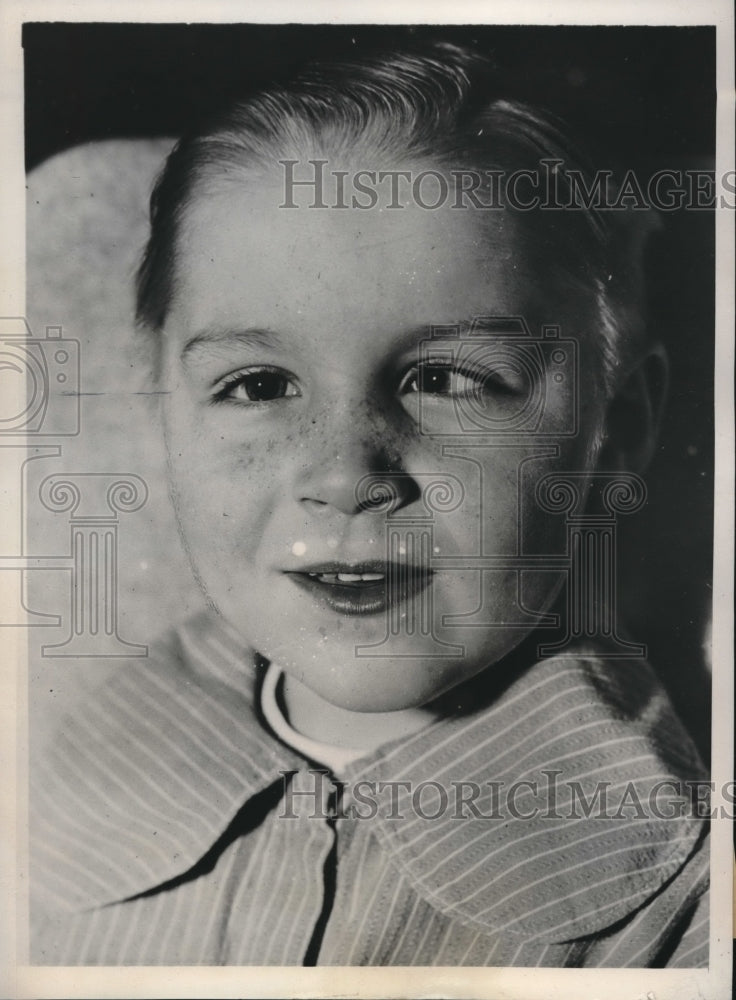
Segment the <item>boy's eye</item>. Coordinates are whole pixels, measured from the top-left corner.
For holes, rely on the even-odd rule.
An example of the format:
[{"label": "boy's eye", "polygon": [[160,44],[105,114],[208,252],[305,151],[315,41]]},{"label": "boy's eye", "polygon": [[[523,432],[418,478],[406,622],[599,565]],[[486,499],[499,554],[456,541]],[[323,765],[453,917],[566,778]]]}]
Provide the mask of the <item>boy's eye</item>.
[{"label": "boy's eye", "polygon": [[425,362],[412,367],[403,378],[399,388],[400,394],[420,393],[438,397],[456,398],[481,397],[487,393],[513,393],[516,385],[499,370],[472,366],[461,368],[447,362]]},{"label": "boy's eye", "polygon": [[256,368],[242,370],[226,377],[217,384],[216,391],[212,398],[214,402],[229,401],[244,403],[256,403],[269,402],[284,398],[297,396],[301,394],[293,376],[281,369],[263,366]]}]

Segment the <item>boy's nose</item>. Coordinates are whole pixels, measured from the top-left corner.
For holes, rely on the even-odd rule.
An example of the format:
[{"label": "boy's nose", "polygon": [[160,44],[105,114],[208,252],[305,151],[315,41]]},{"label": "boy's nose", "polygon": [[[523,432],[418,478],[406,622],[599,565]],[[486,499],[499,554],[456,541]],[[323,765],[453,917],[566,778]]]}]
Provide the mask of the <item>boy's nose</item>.
[{"label": "boy's nose", "polygon": [[347,417],[327,432],[323,431],[314,447],[308,448],[309,464],[302,467],[295,484],[295,498],[301,503],[331,507],[345,514],[352,515],[365,511],[385,510],[385,505],[379,502],[375,491],[369,491],[375,498],[375,503],[370,500],[366,492],[367,477],[374,477],[382,483],[393,510],[405,505],[419,495],[419,488],[404,469],[397,445],[384,421],[372,421],[364,416],[351,419]]}]

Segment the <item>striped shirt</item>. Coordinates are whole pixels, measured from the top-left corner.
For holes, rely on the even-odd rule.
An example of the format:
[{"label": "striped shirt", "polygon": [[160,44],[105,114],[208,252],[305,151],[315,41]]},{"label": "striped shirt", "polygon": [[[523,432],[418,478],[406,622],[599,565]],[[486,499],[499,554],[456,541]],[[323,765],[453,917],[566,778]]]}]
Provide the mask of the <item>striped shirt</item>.
[{"label": "striped shirt", "polygon": [[694,750],[647,663],[581,656],[543,660],[513,673],[490,695],[487,678],[476,680],[471,706],[348,764],[339,781],[274,736],[261,717],[258,694],[261,666],[229,629],[202,616],[173,633],[143,661],[125,662],[113,680],[64,723],[45,760],[32,768],[31,962],[58,965],[351,965],[624,967],[708,965],[707,842],[704,822],[682,807],[703,772]]}]

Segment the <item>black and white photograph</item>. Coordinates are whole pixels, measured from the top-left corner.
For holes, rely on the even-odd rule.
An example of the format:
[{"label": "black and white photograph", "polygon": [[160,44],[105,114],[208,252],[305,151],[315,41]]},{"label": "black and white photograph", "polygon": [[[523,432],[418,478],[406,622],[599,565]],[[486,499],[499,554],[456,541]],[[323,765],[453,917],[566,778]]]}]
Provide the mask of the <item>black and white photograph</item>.
[{"label": "black and white photograph", "polygon": [[248,996],[725,998],[730,995],[732,848],[733,340],[733,12],[719,3],[684,21],[658,2],[585,24],[569,3],[463,17],[461,9],[383,18],[353,6],[310,20],[243,4],[189,18],[162,3],[148,21],[134,4],[34,7],[16,4],[11,48],[20,77],[9,179],[23,178],[16,199],[24,276],[0,308],[0,451],[9,514],[3,529],[1,634],[9,643],[17,732],[14,996]]}]

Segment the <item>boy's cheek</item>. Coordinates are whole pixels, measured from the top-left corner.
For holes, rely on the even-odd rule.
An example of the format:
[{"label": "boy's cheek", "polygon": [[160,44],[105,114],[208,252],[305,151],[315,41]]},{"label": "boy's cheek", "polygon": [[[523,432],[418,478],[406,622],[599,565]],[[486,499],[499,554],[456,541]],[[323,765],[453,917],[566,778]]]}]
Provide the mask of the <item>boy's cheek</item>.
[{"label": "boy's cheek", "polygon": [[251,558],[257,541],[266,531],[278,486],[269,471],[269,463],[246,448],[239,449],[234,455],[229,449],[226,454],[203,438],[185,439],[173,435],[168,442],[168,472],[171,492],[180,528],[192,556],[198,564],[211,563],[217,566],[222,554]]},{"label": "boy's cheek", "polygon": [[164,407],[163,416],[165,441],[170,464],[182,486],[190,479],[200,490],[212,488],[213,480],[221,480],[221,487],[232,481],[233,487],[242,488],[242,477],[266,479],[275,477],[277,464],[274,457],[279,453],[280,444],[273,435],[258,440],[247,440],[234,420],[225,420],[208,405],[195,405],[189,398],[179,399],[174,396]]}]

